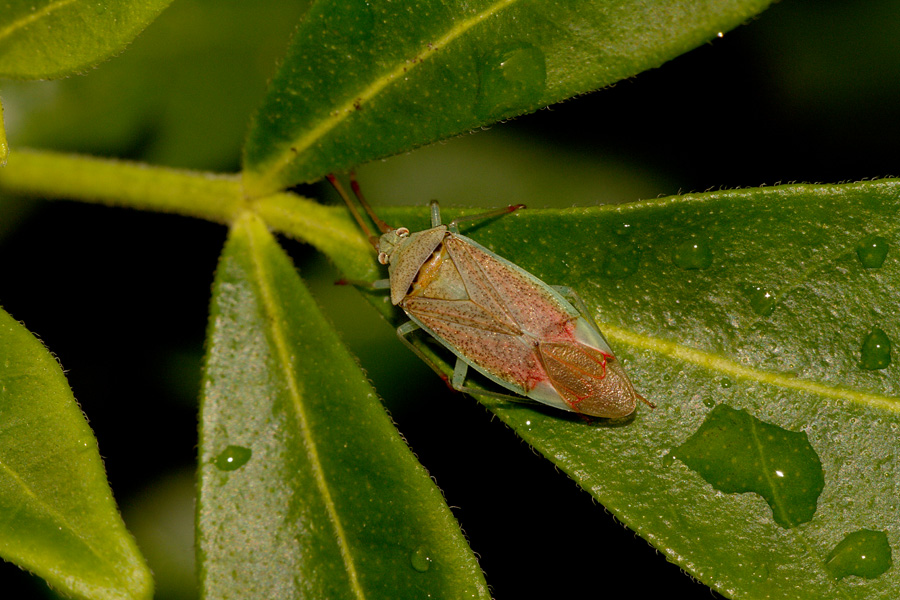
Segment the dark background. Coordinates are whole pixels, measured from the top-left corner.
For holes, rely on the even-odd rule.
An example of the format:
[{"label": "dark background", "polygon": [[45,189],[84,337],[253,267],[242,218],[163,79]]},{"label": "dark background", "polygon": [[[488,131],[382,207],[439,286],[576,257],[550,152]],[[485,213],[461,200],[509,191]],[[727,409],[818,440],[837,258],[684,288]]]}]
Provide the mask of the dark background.
[{"label": "dark background", "polygon": [[[423,202],[435,196],[445,204],[503,204],[508,198],[534,205],[586,205],[604,201],[626,201],[690,191],[801,182],[840,182],[897,174],[900,143],[900,11],[888,1],[785,0],[748,24],[659,68],[617,85],[464,138],[360,169],[360,177],[375,202]],[[63,202],[23,202],[2,197],[0,205],[0,305],[36,333],[58,357],[97,436],[114,492],[158,579],[158,598],[191,598],[192,468],[196,453],[196,404],[210,287],[225,228],[184,218]],[[579,597],[626,593],[636,597],[716,597],[613,518],[589,496],[467,396],[453,394],[394,339],[392,329],[349,289],[330,285],[338,276],[308,248],[285,240],[299,268],[369,374],[417,456],[436,479],[475,550],[496,598]],[[81,83],[1,85],[12,140],[196,168],[237,170],[239,136],[217,156],[190,150],[197,140],[165,145],[166,128],[178,126],[159,117],[124,125],[79,119],[35,91],[41,85],[59,95]],[[41,582],[5,563],[0,566],[0,598],[41,598],[47,593]],[[21,107],[36,107],[42,123],[29,123]],[[257,98],[262,83],[248,91],[247,107]]]}]

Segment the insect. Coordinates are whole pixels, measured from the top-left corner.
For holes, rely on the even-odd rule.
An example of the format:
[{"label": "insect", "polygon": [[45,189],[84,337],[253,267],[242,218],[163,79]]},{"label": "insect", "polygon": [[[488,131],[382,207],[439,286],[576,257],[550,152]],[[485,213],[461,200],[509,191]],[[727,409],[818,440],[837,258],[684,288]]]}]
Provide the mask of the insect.
[{"label": "insect", "polygon": [[[520,204],[442,224],[437,201],[431,203],[432,228],[412,233],[406,227],[392,228],[379,218],[364,199],[356,179],[351,174],[351,186],[359,202],[383,234],[375,236],[333,174],[327,177],[343,199],[378,253],[379,262],[389,266],[389,280],[376,282],[374,287],[389,288],[391,302],[403,309],[411,320],[397,328],[398,337],[447,381],[437,365],[406,337],[421,328],[458,357],[450,384],[454,389],[477,395],[490,395],[522,401],[528,399],[560,409],[595,417],[617,418],[632,414],[638,400],[654,406],[635,391],[626,373],[588,313],[586,306],[570,288],[552,286],[458,232],[459,222],[502,216],[524,207]],[[467,387],[464,383],[470,366],[516,396]]]}]

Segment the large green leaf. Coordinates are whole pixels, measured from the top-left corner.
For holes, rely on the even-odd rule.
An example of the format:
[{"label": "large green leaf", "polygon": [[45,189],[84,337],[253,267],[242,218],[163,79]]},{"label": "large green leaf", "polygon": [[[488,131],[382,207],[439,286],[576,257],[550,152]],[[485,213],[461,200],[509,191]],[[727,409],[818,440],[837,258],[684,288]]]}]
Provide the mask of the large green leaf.
[{"label": "large green leaf", "polygon": [[214,288],[203,389],[200,452],[199,559],[202,590],[204,598],[490,598],[480,570],[439,491],[403,442],[362,373],[326,323],[285,255],[259,219],[250,215],[237,221],[221,258]]},{"label": "large green leaf", "polygon": [[54,587],[69,595],[90,600],[120,600],[149,599],[154,595],[151,574],[120,517],[107,482],[96,441],[54,357],[20,324],[0,309],[0,516],[0,556],[38,574]]},{"label": "large green leaf", "polygon": [[144,29],[172,0],[7,0],[0,15],[0,76],[24,79],[38,79],[59,77],[82,71],[119,51]]},{"label": "large green leaf", "polygon": [[[466,233],[550,283],[573,286],[587,303],[641,393],[658,405],[655,411],[640,405],[633,419],[620,423],[586,421],[557,411],[484,399],[485,403],[525,439],[590,492],[624,522],[700,580],[733,598],[890,598],[900,594],[900,575],[889,552],[898,546],[896,439],[900,421],[900,368],[887,343],[900,337],[896,308],[900,302],[899,225],[900,181],[828,186],[799,185],[683,196],[626,205],[564,210],[529,210],[467,228]],[[387,222],[416,229],[428,226],[426,209],[384,209]]]},{"label": "large green leaf", "polygon": [[633,0],[556,0],[552,1],[506,0],[389,2],[381,0],[320,0],[310,8],[253,124],[245,150],[245,180],[250,196],[264,195],[298,182],[313,181],[330,171],[339,170],[467,131],[498,120],[530,112],[572,96],[594,90],[658,65],[736,26],[768,6],[769,0],[665,0],[649,3]]}]

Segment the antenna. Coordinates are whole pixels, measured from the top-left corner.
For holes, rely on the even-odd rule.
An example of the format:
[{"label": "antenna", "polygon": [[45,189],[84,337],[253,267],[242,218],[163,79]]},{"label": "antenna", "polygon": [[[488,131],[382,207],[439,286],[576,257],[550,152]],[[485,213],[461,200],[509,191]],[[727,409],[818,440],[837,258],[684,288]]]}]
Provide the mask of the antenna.
[{"label": "antenna", "polygon": [[393,230],[393,228],[388,225],[376,215],[364,197],[355,175],[355,172],[351,171],[349,175],[352,190],[362,206],[373,221],[383,234]]},{"label": "antenna", "polygon": [[[346,192],[337,180],[334,174],[328,174],[326,177],[330,183],[345,202],[354,218],[367,237],[374,248],[378,251],[378,238],[362,217],[357,207],[351,201]],[[351,183],[355,194],[366,209],[370,216],[372,216],[371,209],[364,202],[359,191],[359,187],[355,180],[351,175]],[[377,220],[373,215],[373,220],[381,227],[382,225],[386,226],[383,221]]]}]

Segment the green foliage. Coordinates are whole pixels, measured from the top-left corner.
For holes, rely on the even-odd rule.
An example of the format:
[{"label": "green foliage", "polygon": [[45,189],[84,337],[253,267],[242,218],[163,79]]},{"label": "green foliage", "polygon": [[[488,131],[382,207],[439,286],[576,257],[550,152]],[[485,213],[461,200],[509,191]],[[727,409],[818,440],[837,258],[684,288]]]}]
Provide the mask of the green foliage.
[{"label": "green foliage", "polygon": [[39,79],[60,77],[84,70],[120,51],[169,4],[172,0],[9,0],[4,5],[0,20],[0,76],[22,79]]},{"label": "green foliage", "polygon": [[[205,0],[173,6],[119,58],[88,76],[47,84],[3,84],[13,147],[0,178],[1,209],[17,195],[63,198],[186,215],[230,226],[212,292],[201,409],[197,526],[200,593],[204,598],[253,597],[356,598],[489,597],[483,576],[439,492],[410,452],[270,230],[308,243],[326,255],[348,280],[364,283],[384,276],[371,249],[343,208],[320,205],[289,186],[529,112],[654,68],[742,23],[770,3],[760,0],[633,2],[440,2],[318,1],[305,14],[277,70],[274,62],[305,7],[273,0],[250,4]],[[898,419],[897,361],[892,360],[900,279],[897,257],[900,186],[894,179],[843,185],[793,185],[677,196],[619,206],[527,211],[465,227],[465,234],[552,284],[571,286],[581,295],[641,393],[656,404],[619,423],[579,418],[544,407],[479,398],[509,428],[679,566],[723,594],[736,598],[896,598],[900,582],[891,554],[900,541],[896,518],[894,451]],[[91,435],[56,364],[30,334],[3,314],[16,340],[0,343],[0,359],[40,361],[43,373],[25,379],[8,368],[0,373],[4,391],[28,385],[53,389],[0,415],[36,427],[3,426],[3,467],[25,460],[13,475],[36,486],[30,495],[0,481],[0,500],[20,513],[0,535],[2,556],[83,598],[148,596],[149,576],[114,508]],[[41,3],[29,17],[18,3],[0,18],[0,73],[32,78],[79,70],[121,49],[164,5],[75,2]],[[233,167],[249,120],[242,174],[230,176],[17,148],[17,143],[142,158],[161,165],[221,170]],[[591,539],[578,548],[533,547],[542,559],[594,557],[602,544]],[[388,223],[419,229],[429,226],[426,208],[382,210]],[[575,161],[550,147],[525,174],[556,165],[570,176]],[[520,149],[510,137],[479,161],[492,170]],[[405,318],[377,292],[364,294],[394,324]],[[418,345],[451,372],[453,362],[425,338]],[[564,192],[552,187],[566,203],[592,204],[583,191]],[[425,404],[443,383],[432,376],[428,393],[412,400]],[[66,520],[63,528],[41,510],[46,504]],[[568,506],[540,506],[541,511],[568,516]],[[509,203],[525,199],[510,183]],[[549,572],[549,580],[586,574]],[[382,364],[406,358],[378,355]]]},{"label": "green foliage", "polygon": [[[826,569],[826,558],[844,536],[864,526],[896,536],[892,464],[900,421],[897,363],[872,371],[859,365],[870,327],[878,324],[888,336],[900,336],[893,310],[900,301],[900,265],[890,251],[882,268],[868,269],[855,252],[861,240],[879,234],[895,249],[900,243],[895,216],[900,207],[900,184],[890,180],[839,186],[788,186],[682,196],[620,206],[549,211],[521,211],[473,230],[470,236],[549,282],[573,286],[585,300],[640,393],[658,405],[654,411],[641,406],[631,423],[615,425],[565,417],[556,412],[483,400],[505,423],[587,490],[617,517],[704,581],[730,596],[752,598],[887,598],[900,584],[896,568],[867,582],[838,582]],[[387,221],[416,230],[428,225],[426,210],[383,210]],[[678,264],[686,240],[707,248],[713,259],[702,269]],[[777,470],[798,475],[790,496],[764,480]],[[717,406],[742,410],[744,415],[729,427],[711,418]],[[772,290],[765,308],[754,301],[759,286]],[[724,474],[715,461],[736,461],[733,474]],[[719,476],[704,470],[706,463],[719,470]]]},{"label": "green foliage", "polygon": [[119,515],[107,482],[96,441],[54,357],[20,324],[0,309],[0,506],[5,517],[0,521],[0,556],[35,572],[66,594],[85,599],[149,599],[154,595],[151,575]]},{"label": "green foliage", "polygon": [[323,0],[313,4],[299,28],[254,120],[244,154],[245,184],[250,197],[265,195],[296,183],[314,181],[329,172],[407,150],[513,116],[531,112],[555,102],[608,85],[660,64],[734,27],[769,4],[769,0],[692,1],[668,0],[646,4],[627,0],[607,1],[558,0],[536,3],[513,0],[490,0],[442,2],[406,2],[401,10],[389,3],[337,0]]},{"label": "green foliage", "polygon": [[258,218],[248,217],[235,222],[218,269],[213,294],[201,414],[200,485],[198,524],[201,584],[206,598],[227,598],[240,589],[242,598],[299,597],[324,598],[396,598],[404,597],[490,598],[481,572],[434,483],[406,447],[359,368],[330,329],[288,259]]}]

